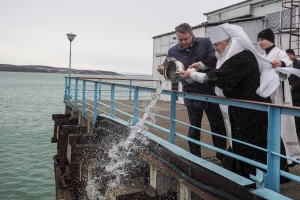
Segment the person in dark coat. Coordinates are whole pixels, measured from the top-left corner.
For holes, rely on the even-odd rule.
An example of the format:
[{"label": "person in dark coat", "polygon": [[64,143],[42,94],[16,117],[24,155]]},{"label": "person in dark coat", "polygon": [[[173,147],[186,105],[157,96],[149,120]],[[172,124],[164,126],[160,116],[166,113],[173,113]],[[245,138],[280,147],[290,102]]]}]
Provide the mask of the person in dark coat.
[{"label": "person in dark coat", "polygon": [[[290,85],[291,93],[292,97],[293,105],[294,106],[300,107],[300,78],[297,76],[293,74],[291,74],[288,79]],[[300,69],[300,61],[296,59],[295,54],[293,49],[287,49],[286,52],[290,58],[293,62],[293,68]],[[299,142],[300,140],[300,117],[295,117],[296,130],[298,138]]]},{"label": "person in dark coat", "polygon": [[[182,23],[175,28],[178,41],[178,44],[172,47],[168,51],[168,55],[165,60],[164,63],[158,66],[157,70],[162,74],[164,67],[168,61],[168,58],[172,57],[181,62],[184,66],[185,70],[188,69],[188,66],[195,62],[201,61],[202,66],[208,66],[215,65],[216,59],[212,44],[208,38],[200,38],[194,36],[190,25],[186,23]],[[210,123],[211,131],[221,135],[226,136],[226,130],[221,111],[218,104],[191,99],[184,98],[184,102],[188,113],[190,124],[201,129],[201,124],[204,110]],[[181,81],[183,88],[183,92],[196,93],[200,94],[213,95],[215,96],[214,88],[212,86],[205,83],[201,83],[195,82],[191,84],[184,80]],[[226,139],[212,135],[213,145],[221,149],[226,149]],[[200,146],[192,142],[188,142],[190,151],[193,154],[201,157],[201,150]],[[188,136],[198,141],[200,140],[200,130],[190,127],[189,126]],[[222,160],[222,154],[217,152],[216,155],[218,159]]]},{"label": "person in dark coat", "polygon": [[[180,73],[183,79],[191,79],[200,82],[206,82],[216,87],[216,92],[218,96],[223,96],[227,98],[255,101],[260,102],[271,103],[271,98],[263,98],[256,93],[257,89],[260,85],[260,74],[258,62],[255,55],[249,50],[240,44],[235,38],[230,36],[225,30],[228,26],[234,30],[236,35],[240,35],[242,34],[237,34],[243,30],[234,25],[226,24],[210,28],[211,39],[217,54],[218,62],[214,68],[207,68],[197,67],[198,71],[202,68],[202,72],[197,72],[185,71]],[[258,146],[267,149],[268,116],[267,112],[238,107],[229,105],[228,112],[231,126],[232,138]],[[258,162],[266,164],[267,162],[267,156],[266,152],[232,141],[231,148],[234,153]],[[225,159],[223,164],[225,168],[233,171],[247,178],[250,178],[250,174],[255,175],[256,173],[256,167],[239,160],[231,159],[229,164]],[[282,160],[281,169],[288,171],[287,163],[283,158]],[[284,180],[285,183],[290,180]]]}]

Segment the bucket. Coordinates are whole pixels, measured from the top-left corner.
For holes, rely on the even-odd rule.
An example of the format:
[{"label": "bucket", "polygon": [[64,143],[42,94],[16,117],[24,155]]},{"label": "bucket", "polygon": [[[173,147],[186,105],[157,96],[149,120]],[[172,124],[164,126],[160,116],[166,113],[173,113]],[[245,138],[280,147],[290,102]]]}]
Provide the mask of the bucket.
[{"label": "bucket", "polygon": [[[171,81],[172,83],[176,83],[180,82],[182,78],[181,79],[180,72],[183,71],[184,71],[184,67],[182,63],[174,58],[170,57],[169,59],[168,57],[168,61],[165,66],[163,72],[165,79]],[[195,82],[191,79],[186,79],[187,82],[191,84]],[[191,71],[195,71],[195,69],[193,68],[188,68],[187,70]]]}]

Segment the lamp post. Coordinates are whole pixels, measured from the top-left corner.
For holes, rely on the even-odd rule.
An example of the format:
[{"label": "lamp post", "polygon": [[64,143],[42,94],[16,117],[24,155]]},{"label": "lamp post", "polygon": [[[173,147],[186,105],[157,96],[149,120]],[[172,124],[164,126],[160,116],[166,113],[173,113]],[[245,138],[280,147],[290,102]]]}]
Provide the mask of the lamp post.
[{"label": "lamp post", "polygon": [[71,78],[70,76],[71,72],[71,46],[72,42],[76,36],[76,35],[72,33],[67,33],[69,34],[66,34],[70,42],[70,51],[69,62],[68,77],[68,100],[67,104],[69,107],[70,98],[70,94]]}]

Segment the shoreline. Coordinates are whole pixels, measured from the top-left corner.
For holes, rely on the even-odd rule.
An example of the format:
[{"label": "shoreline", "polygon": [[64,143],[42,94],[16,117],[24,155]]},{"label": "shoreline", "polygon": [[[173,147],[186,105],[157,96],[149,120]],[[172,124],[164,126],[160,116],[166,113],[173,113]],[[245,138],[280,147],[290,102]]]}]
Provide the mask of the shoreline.
[{"label": "shoreline", "polygon": [[[38,65],[16,65],[4,64],[0,64],[0,71],[11,72],[21,72],[40,73],[53,73],[68,74],[68,68],[61,68],[53,67]],[[81,74],[100,75],[121,75],[121,74],[114,72],[110,71],[94,70],[85,70],[71,69],[71,73],[74,74]]]}]

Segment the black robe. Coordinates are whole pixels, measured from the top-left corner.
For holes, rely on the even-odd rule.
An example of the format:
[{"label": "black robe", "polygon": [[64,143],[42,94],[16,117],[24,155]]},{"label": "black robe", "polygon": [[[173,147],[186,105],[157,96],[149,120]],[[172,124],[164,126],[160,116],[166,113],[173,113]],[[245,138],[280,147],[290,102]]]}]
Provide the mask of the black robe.
[{"label": "black robe", "polygon": [[[255,101],[262,102],[271,103],[270,97],[265,99],[256,94],[256,91],[260,84],[260,74],[258,64],[256,59],[252,52],[248,50],[244,50],[225,61],[219,69],[214,68],[210,68],[206,75],[209,77],[208,83],[221,88],[225,97],[230,98]],[[266,149],[267,145],[268,119],[268,115],[267,112],[237,107],[233,106],[229,106],[228,110],[231,126],[232,138],[240,140]],[[262,151],[233,141],[232,144],[232,151],[237,154],[259,162],[266,164],[267,160],[267,153]],[[226,155],[224,161],[224,167],[236,172],[244,177],[249,178],[249,174],[256,175],[256,167],[238,160],[233,159],[229,159]],[[287,163],[285,159],[281,159],[281,169],[287,171],[288,171]],[[284,149],[282,144],[282,153],[285,154]]]}]

